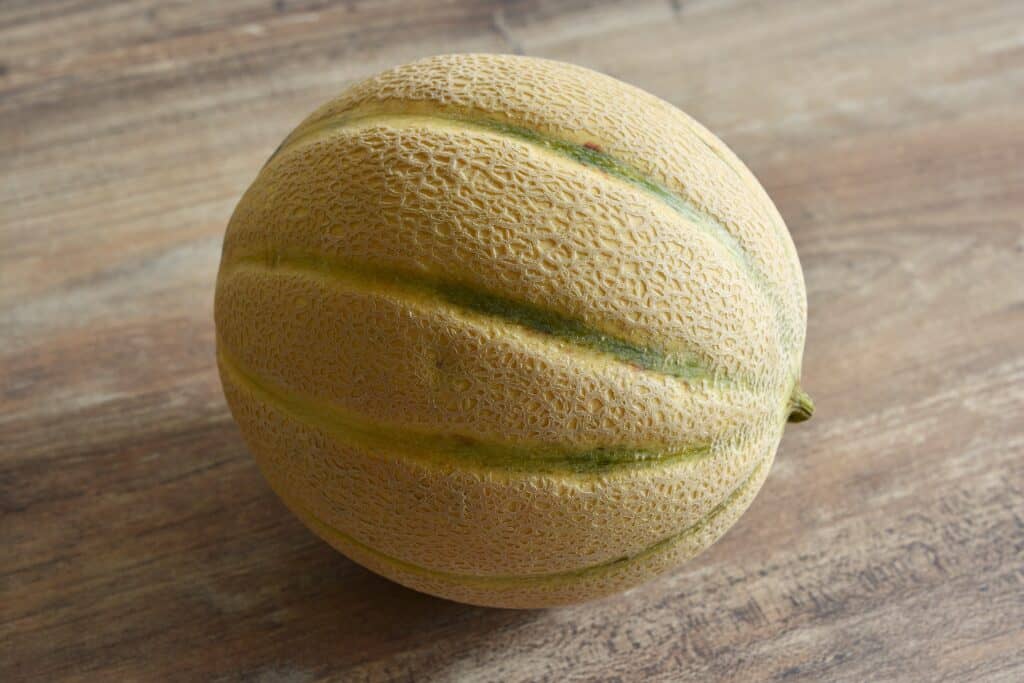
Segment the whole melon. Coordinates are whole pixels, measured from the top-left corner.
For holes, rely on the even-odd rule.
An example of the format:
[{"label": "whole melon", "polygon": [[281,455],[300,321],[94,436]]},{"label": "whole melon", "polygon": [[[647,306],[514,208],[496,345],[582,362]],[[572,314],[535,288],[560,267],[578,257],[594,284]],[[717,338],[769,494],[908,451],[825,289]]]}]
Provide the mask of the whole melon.
[{"label": "whole melon", "polygon": [[433,57],[395,68],[356,84],[315,112],[284,140],[242,198],[228,225],[216,290],[217,359],[226,397],[245,439],[272,488],[307,526],[354,561],[407,587],[467,603],[520,608],[577,602],[632,587],[699,553],[725,532],[748,506],[768,473],[786,422],[809,418],[812,404],[799,385],[806,321],[806,294],[797,254],[780,214],[752,174],[717,138],[678,109],[649,94],[583,67],[525,57],[465,54]]}]

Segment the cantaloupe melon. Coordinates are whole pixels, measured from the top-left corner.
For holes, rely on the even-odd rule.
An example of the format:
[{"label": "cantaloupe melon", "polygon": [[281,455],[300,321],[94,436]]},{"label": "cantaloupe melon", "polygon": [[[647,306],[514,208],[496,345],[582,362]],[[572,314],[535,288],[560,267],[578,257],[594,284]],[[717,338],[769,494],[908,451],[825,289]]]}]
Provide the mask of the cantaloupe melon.
[{"label": "cantaloupe melon", "polygon": [[416,590],[471,603],[515,608],[585,601],[634,586],[701,552],[737,520],[765,480],[786,422],[810,417],[811,405],[799,384],[806,320],[806,295],[796,251],[782,218],[753,175],[718,139],[686,115],[660,99],[594,71],[547,60],[497,55],[448,55],[400,66],[363,81],[313,113],[278,148],[240,201],[227,229],[216,292],[218,364],[229,405],[262,471],[278,495],[310,528],[357,563]]}]

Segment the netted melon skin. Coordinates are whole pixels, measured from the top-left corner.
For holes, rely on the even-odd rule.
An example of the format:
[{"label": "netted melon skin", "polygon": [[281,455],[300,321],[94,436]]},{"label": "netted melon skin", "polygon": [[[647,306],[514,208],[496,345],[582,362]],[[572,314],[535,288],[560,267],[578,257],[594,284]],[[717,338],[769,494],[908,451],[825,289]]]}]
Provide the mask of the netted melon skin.
[{"label": "netted melon skin", "polygon": [[717,540],[732,526],[748,507],[763,483],[774,457],[773,453],[765,460],[760,462],[748,481],[701,525],[670,537],[641,554],[571,572],[517,576],[488,576],[449,574],[431,571],[383,556],[343,535],[310,514],[298,504],[285,497],[284,502],[312,530],[345,555],[374,572],[412,589],[466,603],[489,607],[524,609],[561,606],[597,599],[632,588],[697,555]]},{"label": "netted melon skin", "polygon": [[718,139],[669,104],[606,76],[558,62],[497,55],[448,55],[405,65],[357,84],[310,116],[273,155],[236,208],[226,235],[215,301],[220,373],[229,405],[253,454],[274,490],[311,529],[359,564],[410,587],[454,600],[505,607],[535,607],[589,600],[634,586],[699,553],[735,523],[765,479],[788,416],[810,412],[799,385],[807,302],[796,252],[780,215],[752,175]]}]

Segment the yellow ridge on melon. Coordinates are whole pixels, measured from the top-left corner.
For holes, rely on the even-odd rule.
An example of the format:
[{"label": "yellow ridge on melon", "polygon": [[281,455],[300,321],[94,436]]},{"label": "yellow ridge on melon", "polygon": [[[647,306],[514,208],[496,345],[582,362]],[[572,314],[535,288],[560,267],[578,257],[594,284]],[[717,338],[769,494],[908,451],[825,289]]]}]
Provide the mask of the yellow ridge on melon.
[{"label": "yellow ridge on melon", "polygon": [[465,602],[486,606],[520,608],[544,607],[578,602],[581,591],[593,599],[629,588],[644,577],[656,573],[695,555],[722,535],[749,505],[768,472],[772,458],[771,454],[764,460],[759,462],[747,479],[701,521],[679,533],[663,539],[634,555],[579,569],[542,575],[500,576],[461,574],[435,571],[385,555],[326,524],[278,489],[283,502],[302,522],[336,548],[364,566],[411,588],[444,595]]},{"label": "yellow ridge on melon", "polygon": [[631,556],[626,556],[599,564],[566,571],[545,574],[495,575],[461,574],[434,570],[386,555],[359,541],[322,520],[294,499],[282,494],[282,501],[312,527],[335,542],[355,546],[385,563],[411,573],[440,578],[465,584],[476,584],[482,586],[507,585],[523,585],[559,581],[570,581],[583,577],[599,575],[645,559],[666,550],[690,537],[694,536],[728,512],[750,492],[767,466],[767,458],[757,463],[754,469],[733,492],[697,523],[665,538]]},{"label": "yellow ridge on melon", "polygon": [[712,452],[711,444],[697,444],[674,450],[649,450],[609,447],[587,449],[519,447],[487,442],[457,434],[424,433],[392,426],[373,425],[336,407],[326,405],[276,387],[244,370],[228,354],[222,345],[218,345],[218,359],[222,372],[230,373],[237,385],[245,387],[262,401],[273,404],[302,420],[331,432],[347,443],[385,445],[391,450],[404,456],[455,467],[546,473],[605,474],[611,471],[632,467],[663,465],[709,457]]}]

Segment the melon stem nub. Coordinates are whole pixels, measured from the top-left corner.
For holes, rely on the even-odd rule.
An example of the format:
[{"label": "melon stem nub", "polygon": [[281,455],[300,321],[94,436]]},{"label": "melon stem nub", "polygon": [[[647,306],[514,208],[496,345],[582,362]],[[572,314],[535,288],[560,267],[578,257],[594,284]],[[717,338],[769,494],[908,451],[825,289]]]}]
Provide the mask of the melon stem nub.
[{"label": "melon stem nub", "polygon": [[789,422],[802,422],[810,419],[814,412],[814,404],[810,396],[797,385],[794,390],[790,400],[790,413],[788,419]]}]

